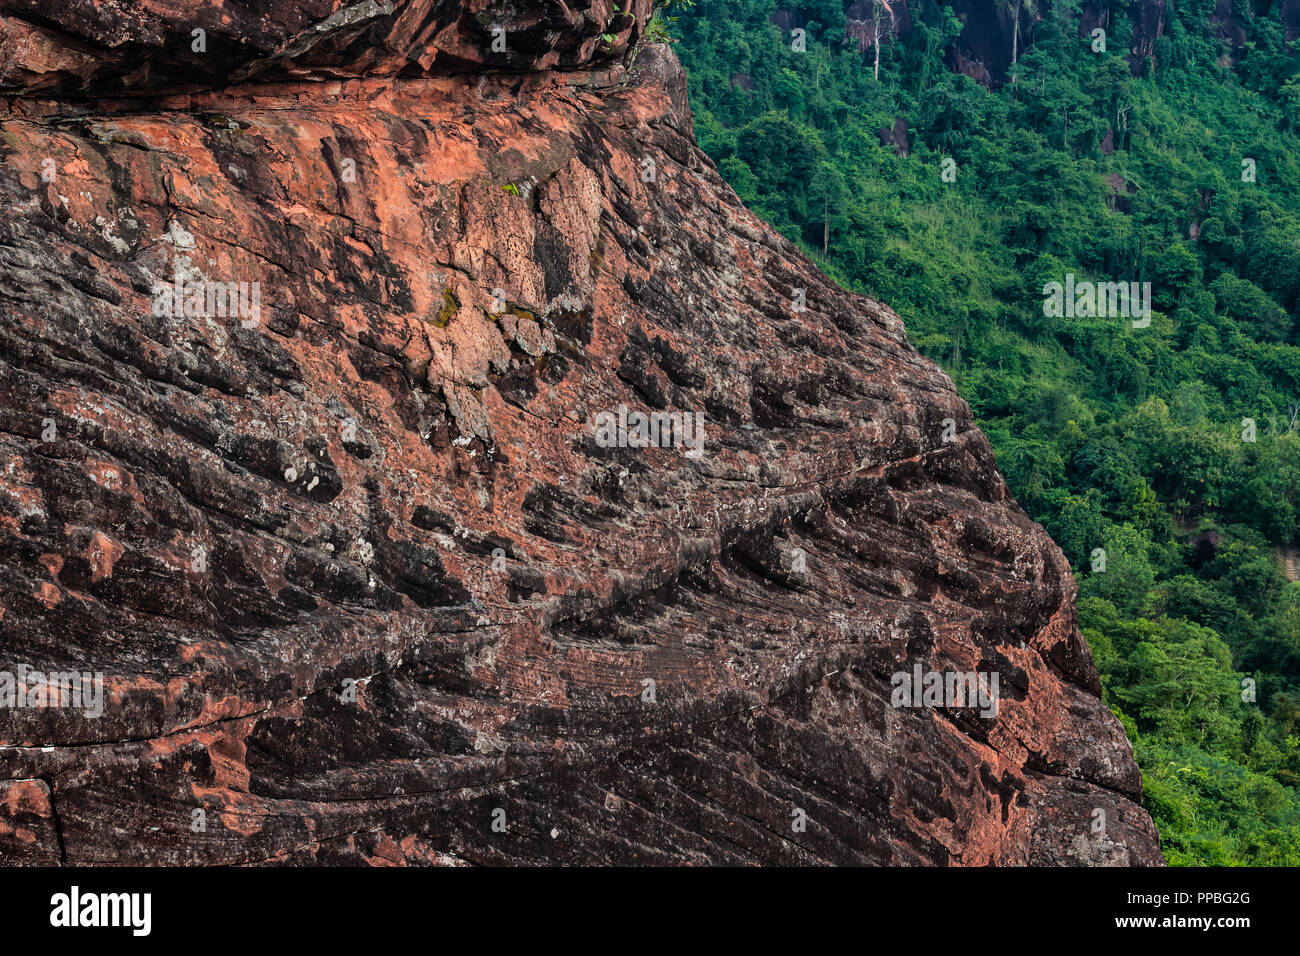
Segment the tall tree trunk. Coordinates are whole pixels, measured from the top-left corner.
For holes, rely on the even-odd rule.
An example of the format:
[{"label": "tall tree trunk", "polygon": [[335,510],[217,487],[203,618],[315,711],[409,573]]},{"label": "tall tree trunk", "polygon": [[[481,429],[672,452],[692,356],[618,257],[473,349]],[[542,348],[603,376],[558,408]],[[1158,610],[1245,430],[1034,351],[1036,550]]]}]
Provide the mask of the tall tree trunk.
[{"label": "tall tree trunk", "polygon": [[1021,0],[1013,0],[1013,50],[1012,65],[1014,66],[1018,61],[1018,33],[1021,4]]},{"label": "tall tree trunk", "polygon": [[872,13],[874,56],[874,79],[878,84],[879,76],[880,44],[882,32],[882,5],[880,0],[874,0]]},{"label": "tall tree trunk", "polygon": [[823,253],[824,255],[828,253],[829,239],[829,198],[825,198],[824,213],[824,224]]}]

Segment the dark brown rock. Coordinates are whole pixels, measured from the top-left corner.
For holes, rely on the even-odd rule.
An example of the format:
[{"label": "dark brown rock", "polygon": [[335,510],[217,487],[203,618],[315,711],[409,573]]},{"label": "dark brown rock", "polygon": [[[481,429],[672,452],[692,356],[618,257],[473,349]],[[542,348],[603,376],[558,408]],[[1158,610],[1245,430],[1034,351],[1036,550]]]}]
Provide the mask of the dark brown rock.
[{"label": "dark brown rock", "polygon": [[[189,3],[190,15],[178,18],[175,0],[134,0],[130,3],[90,3],[85,0],[0,0],[0,91],[14,86],[76,95],[207,88],[254,78],[281,79],[291,76],[367,77],[475,72],[584,68],[625,56],[650,8],[650,0],[589,0],[582,4],[558,0],[506,5],[479,0],[453,4],[429,0],[215,0]],[[501,50],[493,47],[496,26],[510,39]]]},{"label": "dark brown rock", "polygon": [[904,118],[898,117],[892,127],[886,127],[877,131],[877,135],[882,145],[892,145],[896,154],[902,157],[910,156],[910,139],[908,125]]},{"label": "dark brown rock", "polygon": [[1284,25],[1287,42],[1292,42],[1300,37],[1300,0],[1282,0],[1279,10]]},{"label": "dark brown rock", "polygon": [[882,44],[893,42],[895,38],[909,35],[912,29],[911,15],[906,0],[879,0],[879,7],[874,0],[859,0],[845,9],[848,37],[857,42],[859,53],[871,51],[877,41],[877,31]]}]

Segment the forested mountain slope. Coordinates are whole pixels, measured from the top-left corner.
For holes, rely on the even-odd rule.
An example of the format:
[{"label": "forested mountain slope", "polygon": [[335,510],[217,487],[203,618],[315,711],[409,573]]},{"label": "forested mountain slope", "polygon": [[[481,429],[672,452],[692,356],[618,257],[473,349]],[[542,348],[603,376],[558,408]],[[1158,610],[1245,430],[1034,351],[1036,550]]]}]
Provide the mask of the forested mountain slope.
[{"label": "forested mountain slope", "polygon": [[[1300,864],[1300,582],[1295,581],[1300,478],[1300,133],[1300,4],[1293,2],[1086,3],[892,2],[701,0],[663,11],[689,78],[698,139],[748,206],[799,243],[838,281],[890,304],[904,320],[911,342],[944,366],[977,417],[1018,500],[1062,547],[1080,584],[1080,621],[1101,672],[1107,700],[1133,740],[1166,855],[1174,863]],[[1046,287],[1076,282],[1150,283],[1150,320],[1045,307]]]}]

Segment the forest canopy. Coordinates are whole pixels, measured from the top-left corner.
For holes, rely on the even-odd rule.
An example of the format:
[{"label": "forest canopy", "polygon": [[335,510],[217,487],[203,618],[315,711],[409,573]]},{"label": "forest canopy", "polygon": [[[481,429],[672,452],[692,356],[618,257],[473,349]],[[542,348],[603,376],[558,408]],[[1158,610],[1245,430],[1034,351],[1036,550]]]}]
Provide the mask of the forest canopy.
[{"label": "forest canopy", "polygon": [[[1171,864],[1300,865],[1300,394],[1300,59],[1274,4],[1232,3],[1241,42],[1222,38],[1211,0],[1173,4],[1149,56],[1134,57],[1127,3],[1103,5],[1108,36],[1101,50],[1076,0],[1040,0],[989,21],[1014,23],[1014,59],[1002,76],[961,69],[963,21],[950,6],[911,1],[908,28],[871,41],[881,3],[815,0],[701,0],[669,4],[676,51],[687,71],[698,139],[747,206],[803,247],[837,282],[887,303],[904,319],[911,343],[942,365],[972,408],[1017,499],[1063,549],[1080,584],[1079,622],[1102,677],[1105,700],[1123,722],[1144,773],[1145,798]],[[1150,283],[1149,325],[1107,315],[1046,315],[1043,288],[1068,276],[1088,281]]]}]

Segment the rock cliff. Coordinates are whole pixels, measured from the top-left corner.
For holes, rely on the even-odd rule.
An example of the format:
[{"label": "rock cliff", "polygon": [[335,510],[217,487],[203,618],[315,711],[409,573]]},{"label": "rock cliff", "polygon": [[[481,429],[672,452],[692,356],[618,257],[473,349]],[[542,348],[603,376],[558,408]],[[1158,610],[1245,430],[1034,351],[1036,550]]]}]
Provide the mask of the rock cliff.
[{"label": "rock cliff", "polygon": [[[1106,707],[1075,619],[1075,584],[1057,547],[1018,509],[950,379],[908,345],[900,320],[885,306],[835,287],[794,247],[746,211],[693,141],[684,77],[668,47],[638,42],[649,1],[576,3],[388,2],[0,0],[0,669],[20,678],[0,721],[0,861],[30,863],[512,863],[1161,864],[1127,739]],[[996,715],[960,705],[895,706],[895,674],[998,674]],[[703,424],[703,440],[637,447],[608,422],[656,412]],[[102,677],[102,714],[29,696],[57,672]]]}]

